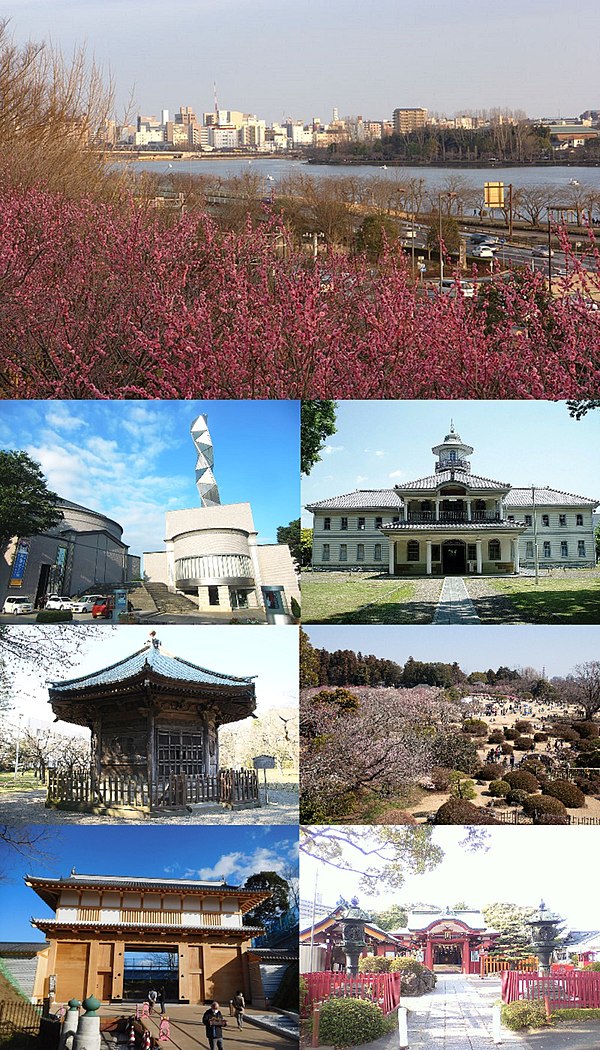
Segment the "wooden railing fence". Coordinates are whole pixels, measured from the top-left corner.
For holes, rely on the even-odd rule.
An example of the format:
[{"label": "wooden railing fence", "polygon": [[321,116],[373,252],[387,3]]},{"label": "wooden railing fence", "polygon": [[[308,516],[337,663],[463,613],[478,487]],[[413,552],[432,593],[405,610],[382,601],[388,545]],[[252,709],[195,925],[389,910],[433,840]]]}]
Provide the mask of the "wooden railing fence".
[{"label": "wooden railing fence", "polygon": [[531,956],[521,959],[516,959],[502,956],[486,955],[480,955],[480,976],[485,976],[492,973],[500,973],[504,971],[515,970],[519,970],[523,972],[537,972],[538,966],[538,958]]},{"label": "wooden railing fence", "polygon": [[42,1016],[42,1007],[23,1001],[0,1001],[0,1034],[9,1036],[17,1032],[28,1033],[34,1035],[39,1035]]},{"label": "wooden railing fence", "polygon": [[506,1003],[521,1000],[533,1001],[548,998],[552,1010],[569,1007],[600,1008],[600,973],[592,971],[570,970],[555,971],[548,975],[542,975],[517,971],[502,973],[502,1000]]},{"label": "wooden railing fence", "polygon": [[196,803],[220,803],[232,805],[259,802],[258,774],[256,770],[233,770],[225,769],[216,775],[182,774],[159,778],[150,786],[146,778],[126,775],[112,775],[93,778],[85,774],[65,774],[55,771],[48,772],[47,805],[71,805],[75,808],[92,808],[96,806],[137,808],[141,809],[179,807]]},{"label": "wooden railing fence", "polygon": [[302,975],[307,989],[303,1010],[307,1013],[314,1002],[335,998],[359,998],[367,1000],[378,1006],[386,1016],[400,1005],[401,973],[365,974],[354,977],[343,973],[327,972],[316,972]]}]

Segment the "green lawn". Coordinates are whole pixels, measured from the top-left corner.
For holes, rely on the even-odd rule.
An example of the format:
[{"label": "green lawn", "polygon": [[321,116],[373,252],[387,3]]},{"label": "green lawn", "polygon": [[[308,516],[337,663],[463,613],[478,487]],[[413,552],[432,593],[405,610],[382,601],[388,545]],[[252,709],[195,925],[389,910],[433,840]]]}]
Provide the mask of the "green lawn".
[{"label": "green lawn", "polygon": [[431,622],[433,608],[430,603],[413,602],[417,585],[416,581],[399,580],[368,573],[324,572],[304,574],[302,578],[302,619],[304,623],[414,624]]},{"label": "green lawn", "polygon": [[[487,579],[490,585],[497,593],[507,596],[522,622],[530,623],[600,624],[600,575],[595,571],[589,574],[585,572],[575,575],[555,576],[539,579],[537,587],[533,578]],[[478,607],[480,618],[485,622],[485,612]],[[489,619],[493,619],[493,612]]]},{"label": "green lawn", "polygon": [[0,793],[5,793],[17,791],[39,789],[43,789],[44,785],[34,775],[30,770],[23,773],[18,773],[16,780],[13,772],[0,772]]}]

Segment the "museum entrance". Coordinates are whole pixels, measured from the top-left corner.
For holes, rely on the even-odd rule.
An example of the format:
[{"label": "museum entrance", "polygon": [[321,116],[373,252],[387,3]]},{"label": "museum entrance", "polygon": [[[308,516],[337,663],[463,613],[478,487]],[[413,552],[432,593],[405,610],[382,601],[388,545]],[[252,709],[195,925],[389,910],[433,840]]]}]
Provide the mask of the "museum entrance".
[{"label": "museum entrance", "polygon": [[149,991],[153,989],[159,992],[164,989],[166,1001],[179,1001],[179,984],[178,951],[176,947],[168,948],[136,948],[126,947],[124,954],[123,987],[123,1000],[147,1001]]},{"label": "museum entrance", "polygon": [[458,944],[439,944],[434,946],[433,951],[433,967],[436,972],[462,972],[462,947]]},{"label": "museum entrance", "polygon": [[445,541],[442,545],[442,573],[445,575],[464,575],[466,572],[466,544],[460,540]]}]

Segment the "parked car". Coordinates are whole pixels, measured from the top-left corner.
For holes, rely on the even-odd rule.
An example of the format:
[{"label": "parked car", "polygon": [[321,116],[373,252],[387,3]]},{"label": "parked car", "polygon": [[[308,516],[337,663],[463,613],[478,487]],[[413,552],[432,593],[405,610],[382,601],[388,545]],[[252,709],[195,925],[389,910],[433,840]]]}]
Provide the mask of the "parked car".
[{"label": "parked car", "polygon": [[94,605],[103,600],[103,596],[99,595],[85,595],[79,598],[71,598],[71,607],[75,613],[84,613],[93,612]]},{"label": "parked car", "polygon": [[92,618],[111,618],[114,607],[114,600],[113,596],[105,596],[99,598],[92,608]]},{"label": "parked car", "polygon": [[455,297],[459,294],[466,298],[474,298],[474,287],[473,283],[465,280],[461,280],[457,281],[452,279],[443,279],[441,283],[441,290],[443,294],[447,294],[451,297]]},{"label": "parked car", "polygon": [[45,600],[44,609],[67,610],[71,610],[72,608],[71,600],[68,596],[51,595]]},{"label": "parked car", "polygon": [[31,598],[23,596],[6,597],[2,610],[2,614],[13,615],[32,613],[35,611],[34,603]]}]

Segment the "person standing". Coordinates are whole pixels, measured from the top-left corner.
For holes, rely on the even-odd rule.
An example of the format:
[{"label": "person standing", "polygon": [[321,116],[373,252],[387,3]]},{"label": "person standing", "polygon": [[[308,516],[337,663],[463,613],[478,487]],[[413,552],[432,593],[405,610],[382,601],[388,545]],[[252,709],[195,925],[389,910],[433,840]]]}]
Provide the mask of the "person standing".
[{"label": "person standing", "polygon": [[205,1026],[210,1050],[223,1050],[223,1035],[222,1030],[226,1026],[226,1022],[219,1008],[219,1003],[215,1001],[202,1017],[202,1022]]},{"label": "person standing", "polygon": [[153,989],[148,991],[149,1010],[149,1014],[151,1015],[156,1004],[157,1003],[158,995],[157,991]]},{"label": "person standing", "polygon": [[245,1007],[245,1000],[242,991],[237,991],[232,1001],[233,1006],[238,1028],[243,1029],[243,1019]]},{"label": "person standing", "polygon": [[160,1009],[161,1015],[164,1015],[166,1010],[165,999],[165,989],[162,985],[158,994],[157,1000],[159,1005],[160,1005]]}]

